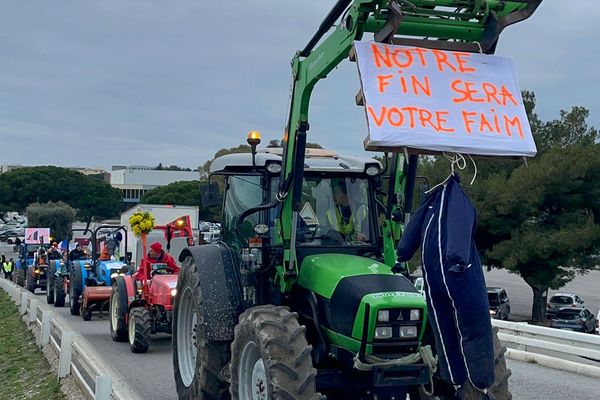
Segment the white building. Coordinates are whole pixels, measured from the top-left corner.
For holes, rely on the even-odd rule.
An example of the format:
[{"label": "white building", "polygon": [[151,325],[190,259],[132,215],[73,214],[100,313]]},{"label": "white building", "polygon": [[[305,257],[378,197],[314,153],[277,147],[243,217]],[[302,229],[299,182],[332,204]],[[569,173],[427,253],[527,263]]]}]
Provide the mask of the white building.
[{"label": "white building", "polygon": [[164,186],[177,181],[190,181],[199,180],[200,176],[198,171],[183,171],[157,170],[152,167],[144,166],[113,166],[111,171],[110,184],[116,188],[122,190],[123,195],[124,209],[127,209],[139,203],[142,196],[148,191],[160,186]]}]

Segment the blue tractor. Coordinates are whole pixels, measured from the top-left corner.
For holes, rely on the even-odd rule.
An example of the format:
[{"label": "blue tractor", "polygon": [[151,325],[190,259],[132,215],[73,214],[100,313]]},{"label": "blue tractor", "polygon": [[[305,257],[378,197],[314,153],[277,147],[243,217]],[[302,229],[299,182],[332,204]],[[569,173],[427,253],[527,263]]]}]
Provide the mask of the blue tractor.
[{"label": "blue tractor", "polygon": [[[125,226],[109,225],[103,225],[96,228],[92,234],[92,258],[85,260],[76,260],[71,263],[69,274],[69,307],[72,315],[81,315],[84,320],[91,320],[92,311],[100,311],[107,310],[111,292],[111,276],[122,273],[130,274],[130,266],[126,256],[128,247],[127,238],[127,232]],[[124,240],[125,255],[121,256],[119,250],[121,240]],[[102,255],[98,250],[103,241],[105,250]]]},{"label": "blue tractor", "polygon": [[20,286],[24,287],[26,279],[26,274],[28,270],[28,267],[33,266],[36,252],[39,247],[39,244],[28,244],[22,243],[18,248],[19,257],[17,259],[15,263],[15,270],[13,274],[13,281]]},{"label": "blue tractor", "polygon": [[[85,253],[78,255],[76,260],[72,260],[72,254],[70,254],[63,260],[51,260],[49,263],[47,285],[47,300],[48,304],[54,304],[55,307],[63,307],[65,304],[66,295],[69,291],[70,273],[72,265],[74,261],[91,264],[92,258],[90,253]],[[84,235],[93,233],[90,229],[81,229],[77,228],[70,231],[68,238],[71,238],[75,232],[83,232]],[[67,241],[67,250],[69,247]],[[91,241],[91,237],[87,240]]]}]

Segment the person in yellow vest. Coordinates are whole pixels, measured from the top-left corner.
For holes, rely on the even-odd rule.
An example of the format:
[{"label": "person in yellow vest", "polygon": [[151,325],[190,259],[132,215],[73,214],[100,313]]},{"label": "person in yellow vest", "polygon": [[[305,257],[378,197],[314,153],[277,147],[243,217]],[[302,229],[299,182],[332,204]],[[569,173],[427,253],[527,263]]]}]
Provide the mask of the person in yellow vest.
[{"label": "person in yellow vest", "polygon": [[8,259],[10,260],[2,262],[2,267],[4,274],[5,279],[10,280],[12,280],[12,273],[14,266],[14,262],[12,258]]},{"label": "person in yellow vest", "polygon": [[329,223],[332,228],[341,234],[346,241],[359,241],[364,242],[368,240],[367,236],[363,231],[363,225],[367,217],[367,209],[365,204],[360,204],[353,210],[351,207],[348,196],[346,186],[343,181],[333,183],[332,186],[334,202],[334,207],[327,210],[327,218]]}]

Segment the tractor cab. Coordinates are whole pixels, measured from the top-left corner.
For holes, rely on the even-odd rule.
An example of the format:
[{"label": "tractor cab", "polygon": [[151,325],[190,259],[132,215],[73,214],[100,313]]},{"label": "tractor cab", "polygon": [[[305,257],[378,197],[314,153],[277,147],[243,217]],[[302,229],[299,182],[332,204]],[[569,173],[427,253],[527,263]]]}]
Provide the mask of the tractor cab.
[{"label": "tractor cab", "polygon": [[[319,149],[307,149],[305,163],[300,210],[296,231],[297,255],[301,261],[307,256],[334,252],[369,257],[381,257],[381,239],[377,221],[376,199],[374,194],[381,165],[377,160],[365,157],[344,157],[330,151]],[[212,175],[225,175],[227,192],[223,204],[222,241],[242,249],[249,250],[250,242],[260,239],[271,247],[282,246],[282,240],[276,227],[280,223],[278,216],[281,211],[280,206],[258,211],[241,218],[245,211],[266,203],[275,201],[279,190],[282,155],[282,148],[269,148],[254,155],[254,165],[252,154],[246,153],[225,155],[214,160],[210,170]]]}]

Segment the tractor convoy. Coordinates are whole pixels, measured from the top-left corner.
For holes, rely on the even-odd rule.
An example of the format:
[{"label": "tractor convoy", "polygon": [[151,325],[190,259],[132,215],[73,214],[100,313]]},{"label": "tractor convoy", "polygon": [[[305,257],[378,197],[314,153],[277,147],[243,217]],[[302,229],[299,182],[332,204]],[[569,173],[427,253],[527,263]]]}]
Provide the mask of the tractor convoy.
[{"label": "tractor convoy", "polygon": [[[493,54],[503,28],[531,17],[543,0],[486,1],[473,0],[338,0],[307,45],[291,60],[293,83],[282,148],[259,150],[260,134],[254,130],[246,137],[252,153],[228,154],[215,159],[210,166],[209,184],[202,200],[204,207],[218,204],[218,182],[223,182],[220,239],[215,243],[193,245],[190,219],[180,218],[161,227],[138,220],[138,226],[100,226],[86,234],[91,244],[91,254],[42,264],[34,255],[37,247],[22,245],[16,280],[31,290],[46,288],[48,302],[62,308],[67,294],[71,314],[91,320],[93,311],[107,311],[113,341],[128,342],[133,353],[147,353],[153,333],[172,333],[174,377],[179,398],[200,400],[309,399],[413,400],[486,399],[509,400],[508,372],[498,337],[493,332],[493,384],[480,389],[471,378],[457,384],[439,371],[447,367],[447,350],[434,334],[438,319],[426,289],[416,289],[406,264],[398,262],[396,249],[413,210],[418,150],[399,148],[381,159],[343,156],[328,150],[307,148],[309,104],[314,87],[346,59],[355,60],[354,42],[362,40],[441,51]],[[132,263],[128,253],[128,233],[145,231],[140,237],[141,255]],[[152,238],[149,250],[145,240]]]}]

